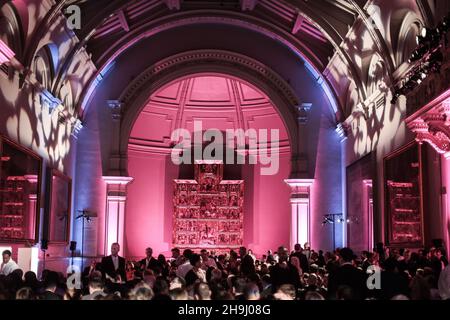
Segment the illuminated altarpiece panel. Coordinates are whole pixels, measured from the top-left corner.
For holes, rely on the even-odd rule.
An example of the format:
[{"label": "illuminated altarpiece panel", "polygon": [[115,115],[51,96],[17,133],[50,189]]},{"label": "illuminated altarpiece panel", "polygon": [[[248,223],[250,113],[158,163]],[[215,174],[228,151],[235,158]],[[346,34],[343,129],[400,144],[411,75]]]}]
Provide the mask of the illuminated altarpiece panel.
[{"label": "illuminated altarpiece panel", "polygon": [[243,216],[244,184],[243,180],[223,180],[223,163],[219,161],[204,160],[195,162],[195,180],[174,180],[174,207],[173,240],[174,246],[181,248],[206,248],[218,251],[240,247],[243,242]]}]

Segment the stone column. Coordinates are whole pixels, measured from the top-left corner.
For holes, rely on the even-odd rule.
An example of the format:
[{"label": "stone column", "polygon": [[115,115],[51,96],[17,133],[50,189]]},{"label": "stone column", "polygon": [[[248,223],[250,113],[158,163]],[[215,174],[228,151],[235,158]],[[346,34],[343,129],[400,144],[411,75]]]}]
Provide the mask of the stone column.
[{"label": "stone column", "polygon": [[307,144],[308,139],[307,134],[307,126],[308,114],[312,106],[312,103],[303,103],[297,107],[298,134],[298,138],[299,144],[298,149],[298,153],[292,155],[291,166],[291,174],[290,178],[293,179],[301,178],[302,179],[309,178],[309,172]]},{"label": "stone column", "polygon": [[124,248],[123,244],[124,234],[124,225],[127,194],[127,185],[134,180],[133,178],[120,176],[102,176],[106,184],[106,201],[105,224],[105,242],[104,255],[109,255],[111,244],[116,242],[120,244],[121,248],[121,254],[124,255]]},{"label": "stone column", "polygon": [[110,134],[111,140],[112,141],[110,154],[109,167],[108,175],[115,176],[119,176],[127,174],[121,171],[123,170],[121,169],[126,168],[126,159],[122,156],[120,148],[121,124],[123,104],[120,100],[108,100],[107,104],[111,111],[112,122],[112,130]]},{"label": "stone column", "polygon": [[286,179],[285,181],[291,189],[291,195],[290,199],[291,207],[291,217],[290,240],[290,250],[293,250],[296,243],[303,245],[306,242],[310,243],[311,235],[310,236],[311,192],[311,188],[314,181],[313,179]]},{"label": "stone column", "polygon": [[26,175],[25,178],[29,184],[28,203],[27,207],[29,212],[28,213],[29,217],[28,224],[28,232],[29,236],[34,235],[36,239],[39,239],[39,230],[36,230],[37,219],[40,219],[40,217],[37,213],[37,191],[38,175]]},{"label": "stone column", "polygon": [[373,222],[373,197],[372,190],[373,184],[372,179],[364,179],[363,182],[363,191],[364,215],[367,217],[368,221],[367,227],[368,229],[368,242],[367,246],[368,246],[367,250],[371,251],[374,247],[374,243]]}]

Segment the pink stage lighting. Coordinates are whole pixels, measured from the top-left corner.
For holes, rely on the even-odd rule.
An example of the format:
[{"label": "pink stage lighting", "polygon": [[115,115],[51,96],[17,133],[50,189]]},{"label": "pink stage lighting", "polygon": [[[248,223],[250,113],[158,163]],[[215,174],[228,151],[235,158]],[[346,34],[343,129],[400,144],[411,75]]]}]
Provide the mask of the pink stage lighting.
[{"label": "pink stage lighting", "polygon": [[15,55],[15,54],[1,39],[0,42],[0,64],[2,64],[11,60]]}]

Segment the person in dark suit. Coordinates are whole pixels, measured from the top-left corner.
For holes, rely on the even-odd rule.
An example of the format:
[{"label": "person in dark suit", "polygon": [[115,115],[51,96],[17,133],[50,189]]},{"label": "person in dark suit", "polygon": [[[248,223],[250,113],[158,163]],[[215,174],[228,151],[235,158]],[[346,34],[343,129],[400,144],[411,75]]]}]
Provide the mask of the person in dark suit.
[{"label": "person in dark suit", "polygon": [[279,262],[275,265],[270,268],[270,276],[272,284],[272,290],[274,294],[279,288],[281,286],[285,284],[293,284],[296,290],[300,287],[300,280],[298,270],[288,261],[289,255],[287,248],[283,247],[279,247],[278,252]]},{"label": "person in dark suit", "polygon": [[120,245],[117,243],[113,243],[111,246],[111,255],[106,257],[102,258],[101,265],[102,274],[105,279],[117,283],[121,283],[126,281],[126,266],[125,259],[119,256],[118,254],[120,250]]},{"label": "person in dark suit", "polygon": [[304,253],[303,255],[302,249],[300,244],[295,244],[294,248],[294,252],[291,255],[291,257],[295,256],[296,257],[299,259],[300,265],[301,268],[304,273],[308,273],[309,271],[309,265],[307,256]]},{"label": "person in dark suit", "polygon": [[39,299],[42,300],[62,300],[62,297],[57,294],[56,292],[58,285],[58,274],[54,272],[49,272],[47,276],[45,277],[44,282],[44,292],[40,295]]},{"label": "person in dark suit", "polygon": [[153,249],[149,247],[145,249],[146,256],[147,257],[141,260],[140,261],[141,270],[145,271],[150,269],[151,270],[158,274],[161,272],[162,267],[158,260],[153,257]]},{"label": "person in dark suit", "polygon": [[345,294],[346,299],[360,300],[365,298],[366,290],[366,277],[363,272],[363,271],[355,267],[352,263],[355,257],[353,251],[349,248],[342,248],[340,251],[340,266],[330,273],[328,281],[328,293],[330,299],[336,299],[342,294],[338,294],[344,287],[349,292]]}]

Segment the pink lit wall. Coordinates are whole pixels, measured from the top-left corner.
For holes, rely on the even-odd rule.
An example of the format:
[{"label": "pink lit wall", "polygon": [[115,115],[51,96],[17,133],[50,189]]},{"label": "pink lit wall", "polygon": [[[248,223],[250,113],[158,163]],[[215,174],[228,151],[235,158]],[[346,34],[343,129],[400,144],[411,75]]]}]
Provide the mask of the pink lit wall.
[{"label": "pink lit wall", "polygon": [[251,219],[245,220],[244,229],[245,234],[250,232],[253,236],[246,239],[246,245],[259,255],[265,254],[269,249],[276,250],[280,245],[289,246],[290,232],[291,206],[289,201],[290,195],[290,187],[283,181],[290,175],[290,153],[280,155],[280,170],[278,174],[272,176],[264,175],[260,175],[260,165],[255,165],[253,173],[255,178],[249,183],[253,183],[253,194],[247,194],[246,201],[253,201],[253,212],[245,212],[246,216],[251,214]]},{"label": "pink lit wall", "polygon": [[172,204],[171,197],[173,190],[172,180],[177,178],[178,172],[178,168],[172,165],[167,155],[158,155],[138,152],[140,151],[129,151],[129,175],[135,178],[128,188],[128,192],[127,207],[125,225],[125,245],[127,257],[140,257],[144,255],[146,247],[152,247],[155,253],[169,253],[171,244],[172,214]]}]

